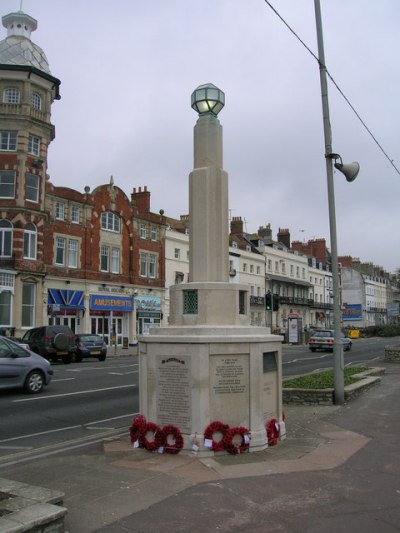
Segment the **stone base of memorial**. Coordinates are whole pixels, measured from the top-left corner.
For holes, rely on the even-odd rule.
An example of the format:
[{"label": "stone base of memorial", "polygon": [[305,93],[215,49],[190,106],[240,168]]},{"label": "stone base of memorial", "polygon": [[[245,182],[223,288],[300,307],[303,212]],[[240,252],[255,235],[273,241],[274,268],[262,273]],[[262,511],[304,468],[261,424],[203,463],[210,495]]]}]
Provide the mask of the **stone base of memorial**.
[{"label": "stone base of memorial", "polygon": [[150,334],[140,338],[139,346],[140,366],[140,413],[162,427],[168,424],[177,425],[184,437],[183,453],[193,453],[193,443],[199,446],[198,455],[213,455],[209,447],[204,446],[203,434],[209,424],[217,420],[232,427],[243,426],[249,429],[251,436],[249,451],[266,449],[268,442],[265,424],[272,418],[282,421],[282,388],[281,337],[271,334],[268,328],[245,326],[171,326],[151,330]]}]

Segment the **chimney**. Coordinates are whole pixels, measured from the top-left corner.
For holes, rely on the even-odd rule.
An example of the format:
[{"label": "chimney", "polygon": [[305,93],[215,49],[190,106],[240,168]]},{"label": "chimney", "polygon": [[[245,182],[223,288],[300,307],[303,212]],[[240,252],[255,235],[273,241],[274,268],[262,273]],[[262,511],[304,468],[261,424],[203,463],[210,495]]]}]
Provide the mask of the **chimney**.
[{"label": "chimney", "polygon": [[277,233],[277,238],[278,242],[282,243],[286,248],[290,249],[290,234],[289,229],[286,228],[284,229],[279,228],[278,235]]},{"label": "chimney", "polygon": [[231,228],[231,234],[236,235],[242,235],[243,233],[243,222],[241,217],[232,217],[230,226]]},{"label": "chimney", "polygon": [[131,196],[132,203],[135,205],[139,212],[150,212],[150,191],[147,191],[147,186],[144,186],[144,191],[140,186],[137,191],[137,189],[133,187],[133,192]]},{"label": "chimney", "polygon": [[270,224],[269,223],[266,227],[260,226],[258,232],[258,236],[262,238],[266,238],[268,240],[272,240],[272,232]]}]

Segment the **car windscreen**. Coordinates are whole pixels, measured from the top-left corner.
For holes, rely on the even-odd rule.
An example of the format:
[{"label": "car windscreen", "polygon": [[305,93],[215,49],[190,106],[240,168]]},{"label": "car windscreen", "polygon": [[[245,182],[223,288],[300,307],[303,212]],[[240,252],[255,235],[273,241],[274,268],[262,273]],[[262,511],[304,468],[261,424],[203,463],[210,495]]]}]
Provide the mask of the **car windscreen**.
[{"label": "car windscreen", "polygon": [[91,342],[102,343],[103,341],[102,337],[101,337],[97,335],[80,335],[78,338],[79,341],[84,342]]}]

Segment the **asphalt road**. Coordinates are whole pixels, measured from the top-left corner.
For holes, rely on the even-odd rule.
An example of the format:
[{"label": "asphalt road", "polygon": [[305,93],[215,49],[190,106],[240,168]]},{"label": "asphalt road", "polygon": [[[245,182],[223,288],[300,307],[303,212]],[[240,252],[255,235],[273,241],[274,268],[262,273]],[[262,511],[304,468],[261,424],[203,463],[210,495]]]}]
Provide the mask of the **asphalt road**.
[{"label": "asphalt road", "polygon": [[[315,352],[311,352],[307,346],[287,345],[283,345],[283,376],[285,377],[317,372],[323,369],[333,368],[333,356],[332,352],[319,351]],[[370,339],[366,338],[354,339],[351,351],[344,352],[344,362],[346,366],[364,363],[375,363],[384,358],[384,347],[388,344],[400,344],[400,337],[386,338],[381,338],[375,337]]]},{"label": "asphalt road", "polygon": [[[109,436],[126,434],[133,418],[139,412],[139,369],[137,356],[129,357],[109,357],[104,363],[93,360],[68,365],[54,364],[54,377],[52,383],[40,395],[28,395],[20,391],[0,392],[0,467],[30,460],[38,456],[51,454],[63,449],[71,449],[101,440]],[[311,352],[307,346],[293,346],[283,345],[283,373],[284,377],[313,372],[334,366],[331,352]],[[352,351],[345,353],[345,365],[367,362],[377,364],[384,358],[384,345],[389,344],[400,344],[400,337],[388,339],[375,338],[354,340]]]},{"label": "asphalt road", "polygon": [[27,395],[20,391],[0,392],[0,467],[6,463],[23,461],[41,454],[47,454],[67,447],[71,448],[109,436],[126,432],[139,408],[138,383],[138,357],[109,358],[105,362],[89,361],[67,365],[54,364],[54,376],[50,385],[40,395]]}]

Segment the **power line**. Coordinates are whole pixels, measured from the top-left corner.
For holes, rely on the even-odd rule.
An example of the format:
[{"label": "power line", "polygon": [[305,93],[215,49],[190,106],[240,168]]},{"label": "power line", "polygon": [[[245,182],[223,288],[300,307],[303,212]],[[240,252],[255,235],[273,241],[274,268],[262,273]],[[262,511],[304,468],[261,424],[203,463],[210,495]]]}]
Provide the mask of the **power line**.
[{"label": "power line", "polygon": [[364,121],[349,100],[345,95],[341,89],[327,69],[326,65],[322,65],[318,57],[314,53],[299,36],[290,26],[283,18],[279,13],[271,4],[268,0],[264,0],[265,2],[278,17],[283,23],[302,45],[312,56],[318,63],[321,67],[325,69],[327,75],[334,85],[351,109],[373,140],[390,163],[397,173],[400,175],[400,172],[392,160],[378,141]]}]

